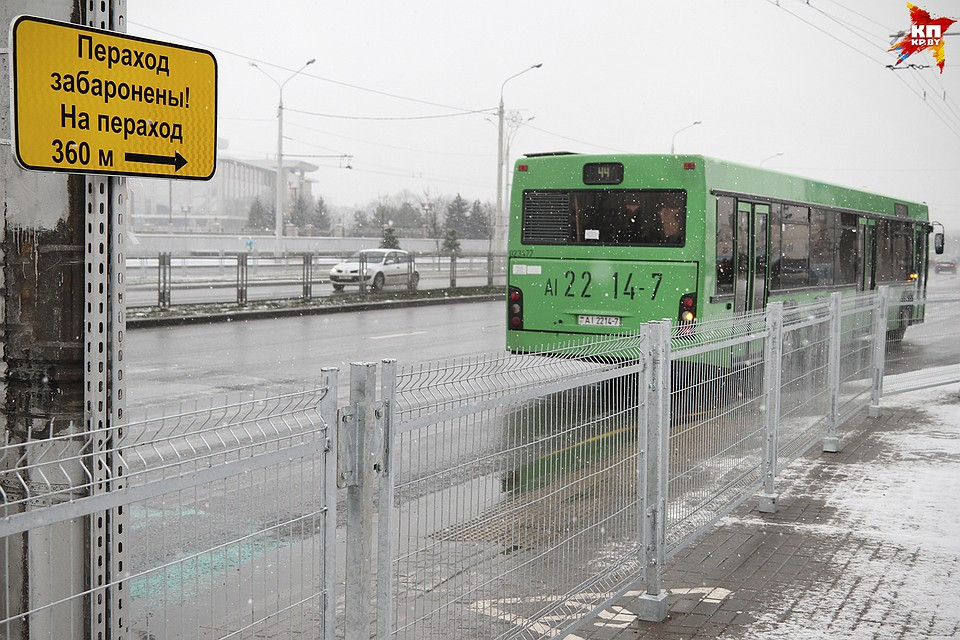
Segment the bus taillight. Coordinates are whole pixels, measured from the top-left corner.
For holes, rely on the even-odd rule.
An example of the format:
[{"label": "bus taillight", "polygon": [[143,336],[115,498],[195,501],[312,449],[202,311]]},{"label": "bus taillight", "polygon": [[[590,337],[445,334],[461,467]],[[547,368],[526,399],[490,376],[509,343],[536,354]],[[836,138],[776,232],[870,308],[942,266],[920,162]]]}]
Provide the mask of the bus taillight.
[{"label": "bus taillight", "polygon": [[522,292],[518,287],[508,287],[508,326],[510,329],[519,330],[523,328],[523,305]]},{"label": "bus taillight", "polygon": [[678,316],[679,324],[681,328],[686,327],[691,328],[696,319],[697,309],[697,298],[696,293],[687,293],[680,298]]}]

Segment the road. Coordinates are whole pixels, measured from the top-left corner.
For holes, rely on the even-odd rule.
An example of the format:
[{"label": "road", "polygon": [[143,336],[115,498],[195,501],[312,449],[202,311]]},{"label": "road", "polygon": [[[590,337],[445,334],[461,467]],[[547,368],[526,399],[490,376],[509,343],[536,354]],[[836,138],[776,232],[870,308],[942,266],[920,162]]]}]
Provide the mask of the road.
[{"label": "road", "polygon": [[[502,350],[504,343],[504,318],[502,302],[486,302],[289,318],[193,326],[140,329],[127,332],[125,350],[128,409],[175,400],[216,397],[234,392],[315,380],[322,367],[339,367],[347,377],[350,362],[396,358],[401,364]],[[939,323],[955,320],[952,312],[948,320],[942,308],[930,307],[926,323],[909,328],[904,343],[910,358],[898,354],[896,361],[923,361],[930,367],[959,361],[960,345],[944,345],[937,339]],[[932,296],[960,292],[960,275],[932,274],[927,292]],[[890,374],[902,369],[903,365],[891,363]]]},{"label": "road", "polygon": [[177,400],[215,397],[239,391],[289,384],[299,384],[316,379],[322,367],[340,367],[343,376],[347,376],[350,362],[375,361],[390,357],[408,363],[502,349],[504,344],[503,302],[478,302],[401,309],[212,324],[208,325],[138,329],[127,333],[125,347],[127,406],[134,414],[136,407]]}]

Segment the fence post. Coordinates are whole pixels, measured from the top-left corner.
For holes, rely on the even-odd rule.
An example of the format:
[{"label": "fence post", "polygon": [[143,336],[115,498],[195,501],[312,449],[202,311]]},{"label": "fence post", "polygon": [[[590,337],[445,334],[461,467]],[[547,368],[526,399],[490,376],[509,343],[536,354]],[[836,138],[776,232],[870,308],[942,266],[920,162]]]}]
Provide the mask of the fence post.
[{"label": "fence post", "polygon": [[454,253],[450,253],[450,288],[456,288],[457,268],[457,255]]},{"label": "fence post", "polygon": [[367,291],[366,277],[367,265],[366,254],[361,251],[359,255],[358,264],[358,292],[361,299],[365,298]]},{"label": "fence post", "polygon": [[840,451],[840,446],[838,433],[840,418],[841,353],[842,333],[842,295],[836,292],[830,295],[830,330],[828,384],[829,390],[829,414],[827,424],[827,432],[823,440],[823,452],[828,453],[836,453]]},{"label": "fence post", "polygon": [[764,428],[765,434],[762,470],[764,484],[763,491],[759,497],[759,511],[763,513],[775,513],[778,509],[778,495],[775,490],[775,483],[778,467],[779,444],[778,438],[780,415],[783,330],[783,302],[768,304],[765,315],[766,329],[765,349],[764,392],[766,406]]},{"label": "fence post", "polygon": [[407,268],[407,289],[410,291],[416,291],[419,281],[414,279],[415,268],[414,256],[412,252],[408,257]]},{"label": "fence post", "polygon": [[312,273],[313,261],[313,254],[309,252],[302,254],[303,263],[302,272],[302,299],[309,300],[312,298],[312,289],[313,277]]},{"label": "fence post", "polygon": [[247,288],[248,276],[248,253],[241,253],[237,255],[237,305],[244,306],[247,302],[248,286]]},{"label": "fence post", "polygon": [[161,252],[158,257],[158,307],[161,309],[169,309],[171,302],[171,265],[172,261],[170,252]]},{"label": "fence post", "polygon": [[386,359],[381,362],[381,382],[382,440],[380,468],[376,471],[378,475],[378,529],[377,618],[378,640],[387,640],[393,636],[393,583],[392,564],[394,556],[393,535],[394,513],[393,509],[395,480],[394,473],[393,456],[396,416],[396,360]]},{"label": "fence post", "polygon": [[494,259],[492,253],[488,253],[487,258],[487,286],[494,286]]},{"label": "fence post", "polygon": [[666,511],[669,464],[670,387],[670,347],[671,323],[667,320],[646,324],[646,348],[647,363],[645,381],[647,385],[645,419],[641,434],[643,450],[640,476],[643,513],[641,517],[642,545],[644,555],[646,592],[634,600],[623,602],[625,607],[644,621],[657,622],[666,619],[668,612],[667,595],[661,584],[663,567],[666,556]]},{"label": "fence post", "polygon": [[324,563],[323,586],[325,596],[322,605],[323,627],[322,638],[334,638],[336,621],[336,540],[337,518],[337,452],[338,418],[337,411],[339,370],[335,368],[321,368],[322,382],[326,391],[320,403],[321,418],[326,425],[326,441],[324,463],[324,506],[326,510],[324,521],[323,546]]},{"label": "fence post", "polygon": [[347,529],[346,540],[344,640],[369,640],[374,630],[370,607],[378,590],[375,586],[374,566],[374,518],[378,476],[384,466],[383,453],[383,407],[376,402],[376,363],[350,363],[350,402],[339,418],[338,485],[347,488],[346,503]]},{"label": "fence post", "polygon": [[885,360],[887,322],[889,301],[889,287],[885,285],[877,288],[877,307],[876,322],[874,326],[874,357],[873,382],[869,412],[870,417],[879,417],[881,412],[880,403],[882,395]]}]

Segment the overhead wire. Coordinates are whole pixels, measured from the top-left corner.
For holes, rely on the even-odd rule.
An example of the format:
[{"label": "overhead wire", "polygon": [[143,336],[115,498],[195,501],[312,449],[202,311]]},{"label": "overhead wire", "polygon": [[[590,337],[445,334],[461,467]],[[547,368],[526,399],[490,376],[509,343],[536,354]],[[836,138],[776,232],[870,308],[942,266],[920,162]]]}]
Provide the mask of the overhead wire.
[{"label": "overhead wire", "polygon": [[[788,9],[777,0],[764,0],[768,3],[782,10],[791,16],[823,34],[852,51],[876,64],[878,60],[868,53],[863,51],[796,13]],[[931,103],[925,99],[925,92],[921,89],[914,89],[899,73],[893,75],[912,93],[925,103],[932,114],[941,121],[952,134],[960,138],[960,123],[951,123],[949,113],[946,117]],[[809,0],[798,0],[803,4],[829,17],[831,16],[819,8],[810,4]],[[837,19],[833,21],[855,34],[856,32],[844,24],[842,20]],[[882,47],[877,47],[885,53]],[[862,38],[859,34],[855,35]]]},{"label": "overhead wire", "polygon": [[[861,39],[867,42],[867,44],[878,49],[885,54],[889,54],[889,49],[877,45],[875,41],[862,36],[856,31],[862,31],[860,28],[830,14],[809,2],[809,0],[804,0],[803,4],[818,12],[827,18],[842,26]],[[956,120],[954,124],[960,127],[960,115],[945,100],[944,105],[944,110],[950,113],[943,113],[948,120]],[[937,94],[936,90],[923,73],[915,75],[919,85],[920,81],[929,88],[932,94]],[[930,103],[926,100],[927,94],[921,87],[921,94],[917,94],[928,104],[932,111],[937,112],[936,103]],[[893,31],[890,28],[875,21],[870,21],[882,27],[887,31]],[[833,2],[839,6],[847,8],[840,4]]]},{"label": "overhead wire", "polygon": [[[474,113],[476,110],[411,97],[362,86],[318,75],[310,72],[300,71],[301,76],[360,91],[374,94],[399,100],[459,111]],[[290,72],[298,72],[299,70],[226,49],[162,30],[155,27],[130,20],[127,23],[187,42],[202,46],[208,49],[224,53],[245,60],[268,66],[277,69]]]},{"label": "overhead wire", "polygon": [[285,120],[285,125],[289,125],[298,128],[354,142],[390,149],[442,156],[473,157],[489,157],[489,153],[484,154],[472,153],[447,152],[392,145],[344,135],[325,130],[307,126],[293,121]]},{"label": "overhead wire", "polygon": [[285,110],[296,113],[319,117],[352,120],[379,121],[405,121],[424,120],[441,119],[468,115],[485,114],[496,112],[495,108],[491,108],[478,110],[465,111],[457,113],[416,116],[392,116],[388,117],[360,116],[337,114],[322,113],[286,107]]}]

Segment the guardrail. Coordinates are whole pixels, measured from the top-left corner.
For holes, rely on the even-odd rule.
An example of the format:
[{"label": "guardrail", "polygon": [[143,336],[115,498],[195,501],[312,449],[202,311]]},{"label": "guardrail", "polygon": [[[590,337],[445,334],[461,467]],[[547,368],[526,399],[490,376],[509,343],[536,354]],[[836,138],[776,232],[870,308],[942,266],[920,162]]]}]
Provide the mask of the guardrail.
[{"label": "guardrail", "polygon": [[[162,252],[155,258],[128,258],[126,283],[128,307],[157,307],[165,310],[176,304],[235,303],[241,308],[254,300],[308,300],[342,294],[329,287],[328,270],[347,256],[307,253],[277,257],[246,253],[228,254],[217,256],[178,256]],[[440,256],[420,255],[416,264],[417,279],[411,271],[404,282],[388,282],[387,291],[397,288],[450,288],[499,284],[505,281],[503,274],[495,274],[492,256]],[[369,285],[356,287],[357,293],[361,298],[372,292]]]},{"label": "guardrail", "polygon": [[[671,331],[670,322],[651,323],[634,335],[602,336],[527,354],[495,353],[406,366],[390,361],[351,364],[349,398],[338,394],[337,369],[322,370],[319,384],[221,404],[181,406],[150,412],[130,411],[119,431],[14,434],[0,448],[0,553],[3,557],[0,636],[84,638],[92,602],[103,603],[116,632],[125,637],[288,637],[358,640],[402,638],[547,638],[573,631],[614,602],[652,622],[667,616],[663,569],[669,559],[741,503],[755,496],[763,513],[777,510],[777,475],[817,445],[827,452],[841,450],[845,422],[866,409],[879,414],[882,394],[960,381],[956,362],[916,374],[940,355],[928,345],[960,339],[960,326],[945,310],[955,309],[960,297],[894,298],[885,290],[787,308],[777,302],[762,312]],[[88,563],[108,563],[112,577],[103,584],[89,582]]]}]

